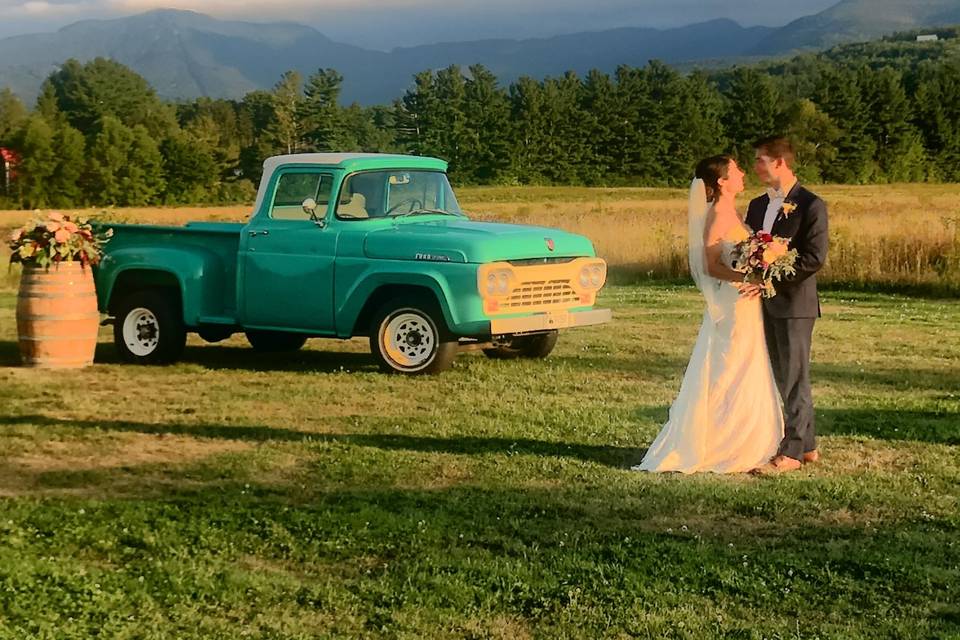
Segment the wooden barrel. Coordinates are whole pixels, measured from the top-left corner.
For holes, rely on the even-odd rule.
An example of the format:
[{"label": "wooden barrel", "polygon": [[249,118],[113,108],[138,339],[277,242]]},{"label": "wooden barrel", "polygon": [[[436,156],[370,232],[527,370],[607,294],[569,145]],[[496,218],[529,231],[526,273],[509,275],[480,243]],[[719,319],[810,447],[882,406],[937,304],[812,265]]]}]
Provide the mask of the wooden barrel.
[{"label": "wooden barrel", "polygon": [[16,312],[21,357],[25,365],[42,368],[81,368],[93,363],[100,318],[91,267],[83,268],[79,262],[64,262],[46,269],[28,265],[23,269]]}]

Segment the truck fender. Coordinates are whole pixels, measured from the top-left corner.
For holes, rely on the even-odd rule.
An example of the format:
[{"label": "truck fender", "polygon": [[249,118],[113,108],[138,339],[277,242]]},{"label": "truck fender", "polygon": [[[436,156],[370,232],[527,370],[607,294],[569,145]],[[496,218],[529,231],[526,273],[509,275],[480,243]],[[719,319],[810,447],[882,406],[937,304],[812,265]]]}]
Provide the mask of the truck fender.
[{"label": "truck fender", "polygon": [[176,283],[181,297],[183,320],[187,327],[196,327],[211,301],[218,301],[224,296],[224,287],[235,287],[235,282],[224,282],[225,267],[220,257],[212,252],[199,247],[181,248],[125,247],[109,253],[99,267],[96,280],[98,297],[101,311],[108,312],[119,297],[135,290]]}]

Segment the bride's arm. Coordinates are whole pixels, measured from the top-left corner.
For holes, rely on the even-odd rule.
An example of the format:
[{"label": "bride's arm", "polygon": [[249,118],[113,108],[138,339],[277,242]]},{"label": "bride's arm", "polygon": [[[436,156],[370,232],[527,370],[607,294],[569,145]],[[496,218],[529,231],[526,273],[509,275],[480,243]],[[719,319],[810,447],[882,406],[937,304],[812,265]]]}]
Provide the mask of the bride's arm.
[{"label": "bride's arm", "polygon": [[722,241],[723,235],[726,230],[718,221],[715,211],[711,211],[706,222],[704,237],[705,257],[705,267],[709,275],[714,278],[725,281],[742,284],[744,280],[744,274],[733,270],[722,262]]}]

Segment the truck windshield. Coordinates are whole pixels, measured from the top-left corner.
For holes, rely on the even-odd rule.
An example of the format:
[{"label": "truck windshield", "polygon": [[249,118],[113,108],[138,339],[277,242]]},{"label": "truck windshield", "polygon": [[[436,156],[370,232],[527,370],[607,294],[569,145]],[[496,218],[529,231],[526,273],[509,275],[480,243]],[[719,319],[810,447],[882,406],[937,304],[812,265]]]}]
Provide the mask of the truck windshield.
[{"label": "truck windshield", "polygon": [[392,170],[363,172],[350,175],[345,179],[341,189],[336,213],[339,219],[394,217],[423,214],[438,214],[462,216],[462,211],[445,174],[437,171]]}]

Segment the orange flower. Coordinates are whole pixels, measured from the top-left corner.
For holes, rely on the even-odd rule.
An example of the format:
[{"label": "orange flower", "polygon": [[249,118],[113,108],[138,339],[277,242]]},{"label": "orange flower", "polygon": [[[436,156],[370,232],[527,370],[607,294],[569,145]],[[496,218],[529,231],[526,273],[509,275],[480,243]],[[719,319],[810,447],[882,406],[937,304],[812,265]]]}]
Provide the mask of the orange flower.
[{"label": "orange flower", "polygon": [[61,229],[62,225],[58,222],[48,222],[45,227],[48,232],[54,233]]},{"label": "orange flower", "polygon": [[782,242],[773,242],[763,251],[763,261],[766,263],[771,264],[786,254],[788,250],[787,244]]},{"label": "orange flower", "polygon": [[51,211],[48,215],[49,219],[56,222],[63,222],[65,218],[62,213],[58,212]]},{"label": "orange flower", "polygon": [[55,234],[55,240],[59,243],[65,243],[69,241],[72,234],[66,228],[62,228],[57,230]]},{"label": "orange flower", "polygon": [[70,221],[66,221],[63,225],[64,229],[71,233],[75,233],[79,231],[78,226],[74,223]]},{"label": "orange flower", "polygon": [[25,231],[21,228],[16,230],[11,234],[10,239],[11,242],[18,242],[22,237]]}]

